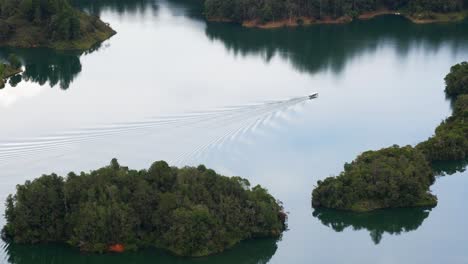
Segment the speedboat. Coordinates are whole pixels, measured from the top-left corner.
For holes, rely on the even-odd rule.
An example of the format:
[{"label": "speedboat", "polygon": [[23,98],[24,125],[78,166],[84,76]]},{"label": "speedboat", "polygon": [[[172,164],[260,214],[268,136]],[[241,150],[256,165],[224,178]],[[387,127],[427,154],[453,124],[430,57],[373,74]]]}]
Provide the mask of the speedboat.
[{"label": "speedboat", "polygon": [[314,93],[310,95],[309,96],[310,101],[311,100],[317,98],[318,97],[318,93]]}]

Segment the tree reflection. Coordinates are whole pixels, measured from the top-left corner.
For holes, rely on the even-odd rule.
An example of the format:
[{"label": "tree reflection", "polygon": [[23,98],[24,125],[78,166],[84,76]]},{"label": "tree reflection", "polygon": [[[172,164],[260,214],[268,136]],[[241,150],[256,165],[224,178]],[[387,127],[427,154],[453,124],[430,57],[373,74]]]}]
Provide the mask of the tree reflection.
[{"label": "tree reflection", "polygon": [[345,68],[346,64],[354,58],[359,57],[370,52],[375,52],[380,48],[388,46],[394,48],[399,56],[406,56],[412,48],[421,48],[426,52],[432,52],[448,44],[454,52],[465,47],[468,42],[466,36],[468,32],[468,22],[443,24],[420,25],[409,22],[405,18],[396,16],[385,16],[368,21],[356,21],[350,24],[338,25],[316,25],[304,27],[271,29],[272,30],[245,28],[236,24],[214,23],[208,23],[205,32],[208,38],[214,41],[221,41],[227,50],[242,56],[251,55],[261,55],[267,62],[276,55],[289,60],[296,69],[303,72],[312,73],[328,70],[339,73]]},{"label": "tree reflection", "polygon": [[417,229],[429,215],[432,208],[399,208],[395,209],[378,210],[365,213],[357,213],[353,212],[328,209],[314,209],[313,216],[317,218],[325,225],[331,228],[337,232],[341,232],[350,226],[354,231],[364,229],[369,231],[372,240],[375,244],[379,244],[384,234],[399,235],[403,233],[413,231]]},{"label": "tree reflection", "polygon": [[18,75],[15,75],[10,78],[8,83],[13,87],[16,87],[18,83],[20,83],[22,80],[22,76],[20,74],[16,74]]},{"label": "tree reflection", "polygon": [[276,252],[277,248],[277,241],[274,239],[258,239],[242,242],[233,248],[223,253],[207,257],[197,258],[186,258],[173,256],[157,249],[150,249],[142,251],[119,254],[81,254],[78,250],[62,245],[21,245],[11,244],[6,247],[7,259],[10,264],[45,264],[56,263],[79,264],[104,264],[108,263],[117,264],[161,263],[176,264],[181,263],[188,264],[192,263],[203,264],[215,264],[219,263],[228,264],[263,264],[268,262]]},{"label": "tree reflection", "polygon": [[436,162],[432,164],[433,169],[436,175],[441,176],[453,175],[453,174],[465,172],[468,164],[468,160],[463,160],[465,161],[456,161]]},{"label": "tree reflection", "polygon": [[93,15],[100,16],[102,12],[107,10],[110,11],[115,12],[120,15],[129,14],[141,14],[147,11],[151,11],[156,15],[159,7],[155,0],[134,0],[130,1],[126,0],[71,0],[71,3],[75,6]]},{"label": "tree reflection", "polygon": [[91,53],[99,49],[101,45],[96,45],[95,47],[85,52],[66,52],[40,48],[36,49],[27,49],[5,48],[0,49],[0,58],[6,58],[9,54],[13,53],[17,55],[23,63],[24,67],[24,72],[9,79],[9,84],[14,87],[22,81],[38,83],[40,86],[47,84],[51,87],[59,86],[61,89],[65,90],[69,88],[71,84],[79,74],[82,69],[80,58],[83,55]]}]

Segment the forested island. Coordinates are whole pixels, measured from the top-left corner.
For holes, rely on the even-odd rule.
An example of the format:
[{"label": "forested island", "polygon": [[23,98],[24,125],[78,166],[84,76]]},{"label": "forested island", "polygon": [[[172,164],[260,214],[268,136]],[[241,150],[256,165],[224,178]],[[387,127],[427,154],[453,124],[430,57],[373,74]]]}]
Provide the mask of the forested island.
[{"label": "forested island", "polygon": [[67,0],[51,0],[47,1],[35,0],[0,0],[0,46],[25,47],[25,48],[36,47],[45,47],[64,50],[86,50],[114,35],[115,31],[97,17],[86,14],[72,7]]},{"label": "forested island", "polygon": [[318,181],[317,187],[313,191],[312,207],[321,207],[355,211],[361,212],[384,208],[410,207],[421,206],[436,206],[437,198],[429,192],[429,188],[435,181],[434,173],[422,153],[410,146],[401,147],[395,146],[375,151],[367,151],[359,156],[351,163],[344,166],[345,170],[339,176],[327,178],[323,181]]},{"label": "forested island", "polygon": [[368,19],[379,15],[390,14],[402,15],[416,23],[423,23],[457,21],[464,19],[467,15],[468,1],[464,0],[370,0],[309,0],[305,1],[299,0],[263,0],[259,1],[249,0],[205,0],[204,4],[205,14],[208,20],[214,21],[237,22],[249,27],[262,27],[267,28],[285,26],[293,26],[310,24],[329,23],[346,23],[351,21],[356,18],[363,19]]},{"label": "forested island", "polygon": [[79,175],[71,172],[65,178],[54,174],[42,176],[17,187],[16,194],[7,198],[5,215],[7,223],[2,231],[2,239],[21,244],[32,244],[56,242],[67,243],[85,252],[119,252],[141,248],[154,247],[165,249],[177,255],[186,256],[204,256],[220,252],[245,239],[263,237],[279,237],[286,226],[286,215],[283,211],[282,205],[263,188],[257,185],[251,189],[248,180],[237,177],[225,177],[204,166],[179,168],[171,167],[164,161],[154,162],[148,170],[131,170],[121,165],[113,158],[110,165],[87,173],[83,172]]},{"label": "forested island", "polygon": [[355,211],[369,211],[382,208],[432,206],[437,203],[436,197],[429,192],[429,188],[434,182],[434,173],[432,167],[441,161],[448,162],[466,162],[468,155],[468,122],[464,122],[468,117],[468,62],[463,62],[452,67],[450,73],[445,77],[446,85],[445,94],[453,102],[453,113],[436,128],[434,135],[427,140],[420,143],[415,147],[407,146],[402,148],[395,146],[375,151],[367,151],[359,156],[350,164],[345,164],[344,171],[338,177],[328,177],[323,181],[319,181],[312,193],[312,206],[316,208],[320,207]]}]

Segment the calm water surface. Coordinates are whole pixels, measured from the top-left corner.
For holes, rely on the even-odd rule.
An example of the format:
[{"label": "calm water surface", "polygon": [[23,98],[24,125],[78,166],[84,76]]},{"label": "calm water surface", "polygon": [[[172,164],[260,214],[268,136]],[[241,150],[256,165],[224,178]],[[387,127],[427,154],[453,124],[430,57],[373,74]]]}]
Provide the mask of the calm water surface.
[{"label": "calm water surface", "polygon": [[[439,206],[432,208],[380,211],[362,215],[324,210],[314,211],[310,205],[311,191],[317,180],[340,173],[343,164],[366,149],[376,149],[394,144],[414,144],[429,137],[439,122],[451,113],[450,104],[445,98],[443,78],[453,64],[468,59],[468,24],[414,25],[399,17],[386,17],[344,25],[330,25],[270,30],[245,29],[236,25],[205,23],[201,17],[200,7],[193,1],[131,1],[105,0],[80,4],[83,9],[99,15],[117,31],[117,35],[86,53],[56,52],[44,49],[0,49],[0,58],[14,51],[25,63],[24,76],[15,78],[0,92],[0,201],[15,190],[15,185],[53,171],[63,175],[69,171],[85,171],[105,165],[114,157],[131,168],[146,168],[154,161],[163,159],[177,166],[203,163],[225,175],[239,175],[268,188],[273,195],[283,201],[289,215],[289,229],[280,240],[247,241],[220,255],[199,259],[177,258],[156,249],[120,255],[83,255],[72,249],[58,245],[38,246],[0,245],[0,262],[9,263],[377,263],[468,263],[468,233],[466,204],[468,177],[464,171],[465,164],[450,164],[436,168],[447,176],[439,177],[432,189],[439,198]],[[304,96],[317,91],[319,98],[310,101]]]}]

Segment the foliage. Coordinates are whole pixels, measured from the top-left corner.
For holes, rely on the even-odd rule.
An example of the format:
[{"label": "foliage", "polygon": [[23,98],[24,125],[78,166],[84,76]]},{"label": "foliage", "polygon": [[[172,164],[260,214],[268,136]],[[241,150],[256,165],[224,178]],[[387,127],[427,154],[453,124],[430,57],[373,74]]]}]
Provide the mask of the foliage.
[{"label": "foliage", "polygon": [[384,208],[427,206],[435,205],[438,199],[429,192],[429,187],[436,180],[429,164],[425,159],[424,155],[410,146],[401,147],[396,146],[375,151],[364,152],[351,163],[344,166],[344,171],[338,177],[331,177],[319,182],[312,194],[312,207],[322,207],[358,211],[370,211],[375,209]]},{"label": "foliage", "polygon": [[47,31],[50,37],[57,40],[68,40],[77,39],[80,34],[80,25],[77,11],[74,10],[66,0],[50,0],[46,1],[36,0],[0,0],[0,18],[7,20],[13,17],[20,18],[43,27],[47,27]]},{"label": "foliage", "polygon": [[468,116],[468,62],[462,62],[451,67],[450,73],[445,77],[446,87],[445,91],[447,96],[454,101],[453,106],[453,111],[452,115],[442,122],[436,129],[434,135],[427,140],[417,145],[417,148],[421,150],[429,161],[433,163],[443,161],[466,161],[468,158],[468,123],[464,121]]},{"label": "foliage", "polygon": [[50,47],[56,49],[86,50],[92,47],[96,44],[112,36],[115,32],[106,24],[94,16],[88,15],[72,7],[67,0],[0,0],[0,45],[19,47]]},{"label": "foliage", "polygon": [[[462,161],[468,159],[468,122],[464,122],[468,120],[468,94],[462,94],[464,95],[459,95],[455,102],[454,109],[452,115],[445,120],[436,128],[434,136],[416,146],[422,151],[430,162],[443,161]],[[465,79],[467,75],[468,71],[465,75]]]},{"label": "foliage", "polygon": [[305,17],[319,19],[331,17],[336,18],[345,16],[354,17],[365,12],[376,11],[384,8],[394,10],[403,9],[410,13],[435,12],[443,13],[460,11],[467,7],[465,0],[359,0],[258,0],[205,0],[205,13],[208,18],[222,19],[226,19],[238,22],[257,19],[264,22]]},{"label": "foliage", "polygon": [[[409,146],[402,148],[395,147],[373,151],[365,152],[350,164],[345,164],[345,170],[337,177],[330,177],[318,182],[318,186],[312,192],[312,206],[359,211],[366,211],[380,208],[395,207],[428,206],[437,204],[436,197],[429,193],[429,187],[434,181],[434,170],[437,174],[452,173],[463,169],[468,159],[468,122],[465,122],[468,117],[468,62],[463,62],[452,67],[450,73],[445,77],[446,85],[445,93],[448,97],[454,100],[453,113],[436,128],[435,134],[427,140],[418,144],[415,148]],[[454,169],[446,168],[440,165],[448,162],[456,165]]]},{"label": "foliage", "polygon": [[468,62],[462,62],[451,67],[450,73],[445,77],[446,86],[445,91],[447,95],[452,98],[456,98],[459,95],[464,94],[468,94]]},{"label": "foliage", "polygon": [[244,239],[259,237],[278,237],[285,228],[284,216],[281,205],[264,188],[257,186],[251,188],[247,180],[236,177],[228,178],[202,166],[178,168],[170,167],[163,161],[154,162],[148,170],[130,170],[113,159],[110,165],[88,173],[82,172],[79,176],[72,172],[65,178],[53,174],[44,176],[17,186],[16,195],[7,197],[5,214],[7,222],[3,230],[4,237],[18,243],[66,242],[85,251],[100,252],[107,251],[110,245],[124,244],[127,249],[131,248],[155,246],[166,249],[178,255],[191,256],[200,256],[219,252]]}]

